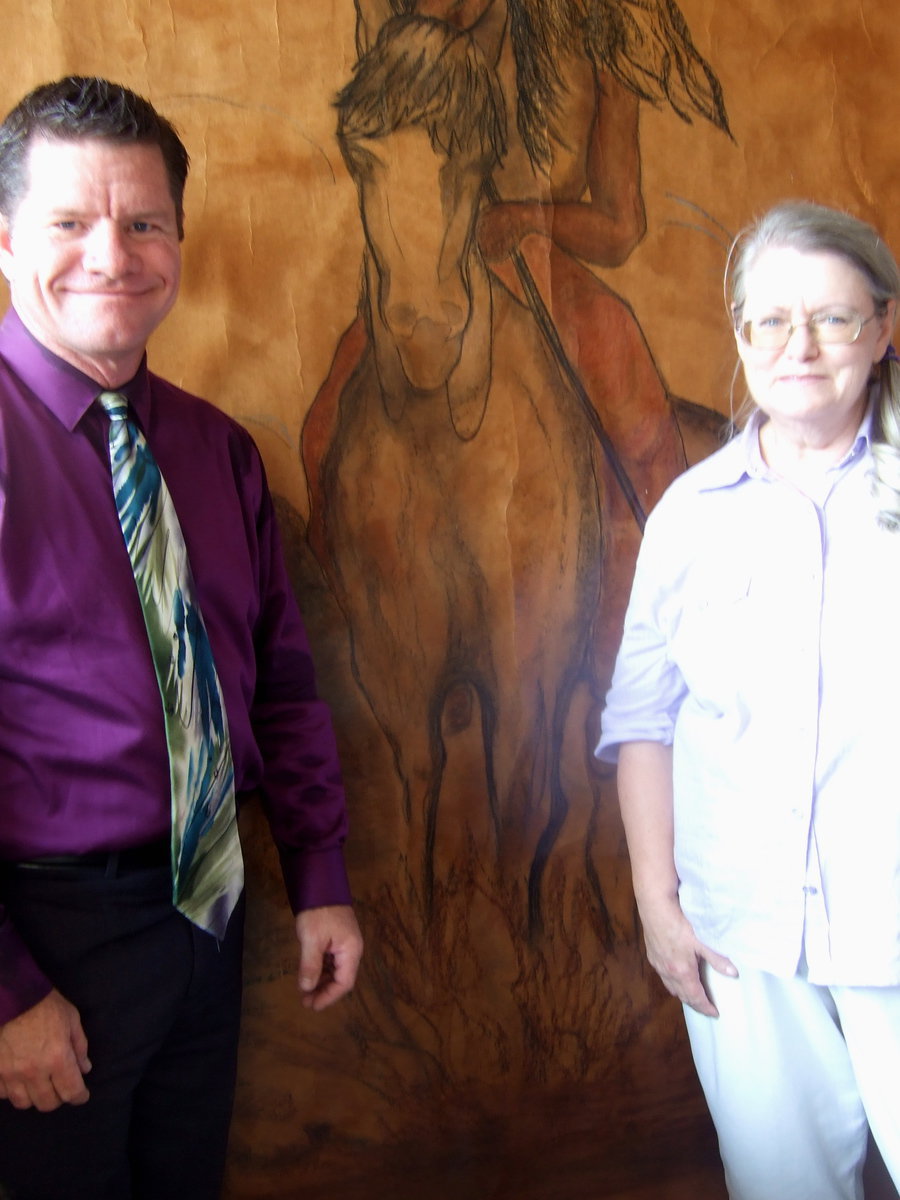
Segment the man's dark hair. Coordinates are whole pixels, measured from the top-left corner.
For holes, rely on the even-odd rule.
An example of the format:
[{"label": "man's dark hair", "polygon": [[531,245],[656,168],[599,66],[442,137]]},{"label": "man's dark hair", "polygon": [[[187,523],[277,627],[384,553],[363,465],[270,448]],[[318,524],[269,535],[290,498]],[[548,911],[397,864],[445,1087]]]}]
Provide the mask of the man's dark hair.
[{"label": "man's dark hair", "polygon": [[64,140],[95,138],[125,144],[157,145],[162,154],[177,215],[179,237],[183,237],[183,197],[189,164],[188,153],[171,123],[159,114],[149,102],[127,88],[98,77],[69,76],[57,81],[41,85],[30,92],[13,108],[0,126],[0,213],[11,219],[28,186],[27,161],[32,140],[36,137]]}]

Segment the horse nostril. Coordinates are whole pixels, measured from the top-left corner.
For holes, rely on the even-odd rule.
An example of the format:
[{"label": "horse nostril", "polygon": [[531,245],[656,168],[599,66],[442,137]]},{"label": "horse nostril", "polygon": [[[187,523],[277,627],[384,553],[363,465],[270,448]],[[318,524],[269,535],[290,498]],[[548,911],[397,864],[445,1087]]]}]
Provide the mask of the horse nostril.
[{"label": "horse nostril", "polygon": [[467,309],[460,305],[452,302],[444,302],[442,306],[444,314],[448,327],[455,332],[461,329],[465,323],[467,318]]},{"label": "horse nostril", "polygon": [[413,304],[399,303],[388,306],[385,312],[385,321],[389,328],[394,334],[407,337],[411,335],[419,319],[419,312]]},{"label": "horse nostril", "polygon": [[449,300],[439,300],[436,304],[430,305],[402,302],[391,303],[384,307],[384,317],[386,325],[395,337],[410,338],[425,330],[429,330],[429,336],[438,336],[449,339],[457,335],[465,326],[468,315],[468,306]]}]

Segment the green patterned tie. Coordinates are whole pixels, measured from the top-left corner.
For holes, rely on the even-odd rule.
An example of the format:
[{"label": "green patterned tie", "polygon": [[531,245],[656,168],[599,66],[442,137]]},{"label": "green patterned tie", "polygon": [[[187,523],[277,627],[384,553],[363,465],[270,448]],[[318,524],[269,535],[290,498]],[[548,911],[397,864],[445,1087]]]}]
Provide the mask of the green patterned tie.
[{"label": "green patterned tie", "polygon": [[134,573],[164,707],[172,793],[172,841],[173,903],[191,922],[221,938],[243,886],[243,867],[237,827],[233,768],[224,703],[207,633],[199,609],[181,528],[169,492],[143,434],[131,418],[126,396],[106,391],[98,399],[109,416],[109,450],[116,507]]}]

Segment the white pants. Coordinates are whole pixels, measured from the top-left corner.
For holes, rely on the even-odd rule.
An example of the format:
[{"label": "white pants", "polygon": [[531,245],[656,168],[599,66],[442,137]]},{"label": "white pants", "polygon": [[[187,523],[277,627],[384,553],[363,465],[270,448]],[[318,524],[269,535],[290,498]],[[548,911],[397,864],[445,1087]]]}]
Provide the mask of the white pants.
[{"label": "white pants", "polygon": [[716,1127],[731,1200],[861,1200],[868,1123],[895,1183],[900,1187],[900,988],[819,987],[800,977],[781,979],[760,971],[742,969],[739,980],[727,979],[709,968],[703,977],[721,1016],[715,1020],[684,1008],[696,1068]]}]

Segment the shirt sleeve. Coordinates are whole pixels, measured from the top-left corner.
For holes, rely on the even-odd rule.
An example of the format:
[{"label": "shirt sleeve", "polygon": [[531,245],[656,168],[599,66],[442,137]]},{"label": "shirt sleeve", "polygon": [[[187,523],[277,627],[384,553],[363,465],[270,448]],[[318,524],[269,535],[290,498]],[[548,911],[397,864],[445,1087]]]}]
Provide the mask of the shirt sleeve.
[{"label": "shirt sleeve", "polygon": [[672,615],[677,610],[680,569],[672,559],[671,548],[679,542],[663,501],[648,519],[638,559],[620,647],[601,722],[601,735],[595,753],[601,761],[616,762],[620,744],[638,740],[672,744],[677,715],[686,694],[686,687],[680,671],[669,653]]},{"label": "shirt sleeve", "polygon": [[51,992],[53,986],[37,965],[20,937],[4,907],[0,904],[0,1026],[6,1023],[41,1001]]},{"label": "shirt sleeve", "polygon": [[262,495],[257,521],[261,580],[261,609],[256,631],[257,684],[251,714],[253,729],[263,760],[262,802],[278,849],[292,911],[351,902],[351,894],[342,851],[347,831],[346,803],[330,710],[318,694],[310,645],[286,569],[273,503],[263,478]]}]

